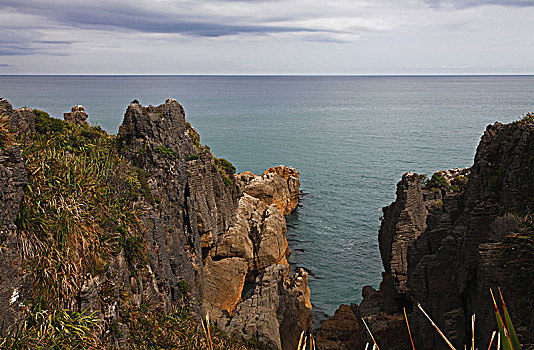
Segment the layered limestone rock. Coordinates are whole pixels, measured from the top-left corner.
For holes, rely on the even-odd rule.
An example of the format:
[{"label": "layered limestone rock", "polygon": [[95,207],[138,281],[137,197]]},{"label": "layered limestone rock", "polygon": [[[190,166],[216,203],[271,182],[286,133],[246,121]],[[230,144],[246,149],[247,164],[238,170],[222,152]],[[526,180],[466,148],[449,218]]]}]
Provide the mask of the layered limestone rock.
[{"label": "layered limestone rock", "polygon": [[271,265],[264,272],[255,279],[253,292],[238,305],[233,317],[222,315],[216,319],[216,324],[229,334],[248,340],[257,339],[262,348],[276,350],[281,349],[288,350],[297,348],[300,332],[294,332],[295,328],[302,331],[308,330],[311,324],[312,316],[310,298],[310,291],[308,285],[308,274],[300,268],[294,275],[287,277],[288,269],[287,265]]},{"label": "layered limestone rock", "polygon": [[21,241],[22,237],[18,237],[15,222],[23,196],[23,187],[27,184],[26,172],[19,148],[15,147],[0,148],[0,272],[0,317],[3,321],[2,327],[7,327],[21,320],[23,316],[24,301],[31,295],[31,282],[25,277],[22,267],[22,256]]},{"label": "layered limestone rock", "polygon": [[31,109],[27,108],[23,108],[15,110],[10,103],[6,100],[0,97],[0,115],[4,115],[9,121],[10,125],[12,129],[23,133],[30,132],[30,133],[35,131],[35,116]]},{"label": "layered limestone rock", "polygon": [[295,169],[291,167],[279,166],[275,166],[267,169],[261,176],[246,172],[240,174],[236,176],[237,180],[244,192],[263,201],[268,205],[275,204],[283,215],[288,215],[297,207],[300,193],[300,187],[299,172]]},{"label": "layered limestone rock", "polygon": [[[170,99],[160,106],[143,106],[134,100],[128,107],[117,137],[119,150],[124,159],[115,170],[132,182],[139,193],[131,203],[139,212],[144,240],[147,246],[147,264],[140,271],[129,264],[123,250],[109,259],[106,271],[81,279],[76,307],[78,311],[96,312],[107,324],[116,324],[123,337],[128,331],[120,320],[119,295],[107,296],[106,303],[101,302],[105,291],[117,290],[127,285],[131,301],[138,306],[148,299],[158,309],[169,310],[183,302],[184,298],[190,301],[194,313],[219,315],[225,324],[239,324],[239,319],[269,317],[277,322],[256,322],[254,333],[245,333],[238,327],[231,332],[234,336],[257,341],[261,346],[264,339],[270,348],[287,349],[286,344],[294,344],[300,333],[311,326],[311,306],[307,274],[302,271],[289,276],[286,257],[289,253],[284,216],[275,203],[267,201],[260,191],[257,198],[242,191],[233,174],[233,168],[211,154],[209,147],[200,145],[198,134],[185,119],[184,109],[176,100]],[[21,245],[15,239],[14,222],[22,198],[26,175],[19,148],[0,149],[0,190],[1,228],[0,271],[12,277],[0,281],[0,314],[10,326],[20,315],[18,308],[29,294],[30,283],[25,280],[21,264]],[[15,111],[7,101],[0,99],[0,113],[7,116],[12,128],[23,132],[35,130],[35,116],[29,108]],[[278,173],[269,175],[285,185],[281,187],[284,196],[298,194],[298,171],[278,166]],[[64,119],[88,129],[84,109],[76,106]],[[242,301],[245,281],[273,287],[255,288]],[[246,306],[246,300],[262,300],[260,308]],[[112,344],[117,347],[126,345],[121,337]]]},{"label": "layered limestone rock", "polygon": [[79,105],[71,107],[71,112],[64,113],[64,117],[65,121],[67,121],[76,125],[88,125],[87,120],[88,116],[86,112],[84,107],[80,105]]},{"label": "layered limestone rock", "polygon": [[[384,209],[384,216],[379,235],[380,249],[385,270],[379,292],[365,295],[360,308],[370,304],[370,296],[375,297],[375,315],[387,313],[394,317],[405,307],[411,315],[410,320],[417,349],[445,349],[449,347],[415,305],[419,302],[456,347],[461,347],[470,341],[470,316],[476,314],[476,343],[479,348],[487,347],[492,332],[496,327],[489,289],[501,287],[522,344],[534,344],[534,305],[528,301],[534,291],[527,281],[534,267],[525,262],[532,257],[507,235],[519,231],[517,217],[525,214],[531,209],[534,192],[534,180],[532,176],[534,169],[534,123],[520,122],[506,125],[498,123],[488,126],[477,149],[473,167],[469,169],[456,169],[436,173],[431,179],[411,173],[405,174],[397,187],[397,201]],[[369,319],[371,329],[379,333],[384,327]]]},{"label": "layered limestone rock", "polygon": [[[23,318],[24,303],[31,297],[32,281],[24,273],[22,262],[24,251],[24,235],[18,232],[15,222],[20,209],[25,187],[27,183],[27,175],[19,146],[9,144],[0,146],[0,285],[0,317],[3,321],[0,326],[0,330],[5,330]],[[0,114],[8,124],[9,128],[22,134],[35,131],[35,116],[32,111],[27,108],[15,110],[7,100],[0,98]]]}]

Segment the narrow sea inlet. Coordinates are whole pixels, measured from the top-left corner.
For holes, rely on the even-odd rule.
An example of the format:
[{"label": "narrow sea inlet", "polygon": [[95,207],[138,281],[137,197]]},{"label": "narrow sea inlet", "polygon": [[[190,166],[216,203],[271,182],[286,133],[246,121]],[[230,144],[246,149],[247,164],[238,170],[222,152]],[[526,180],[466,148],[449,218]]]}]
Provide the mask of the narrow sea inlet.
[{"label": "narrow sea inlet", "polygon": [[163,103],[168,97],[174,97],[185,107],[187,118],[202,136],[201,143],[209,145],[216,156],[230,159],[239,172],[248,170],[261,174],[267,167],[282,164],[293,166],[300,171],[304,195],[296,212],[287,218],[289,243],[291,250],[290,263],[311,270],[310,284],[314,308],[330,314],[342,303],[359,301],[362,286],[369,283],[378,284],[382,268],[377,239],[382,207],[389,204],[395,197],[395,185],[405,171],[431,173],[438,170],[471,165],[478,140],[487,125],[496,121],[509,122],[534,109],[534,76],[516,76],[332,77],[326,76],[0,76],[0,96],[7,99],[17,108],[24,106],[45,110],[59,118],[75,104],[84,105],[92,125],[98,124],[114,134],[122,121],[125,107],[135,98],[145,105]]}]

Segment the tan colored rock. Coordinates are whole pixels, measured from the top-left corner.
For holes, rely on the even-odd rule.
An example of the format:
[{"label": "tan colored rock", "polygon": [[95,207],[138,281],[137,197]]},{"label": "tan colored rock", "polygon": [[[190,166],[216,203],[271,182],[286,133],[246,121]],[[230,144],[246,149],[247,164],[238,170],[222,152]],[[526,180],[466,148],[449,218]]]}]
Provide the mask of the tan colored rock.
[{"label": "tan colored rock", "polygon": [[232,318],[223,315],[215,320],[215,324],[232,336],[247,340],[256,339],[263,349],[282,350],[293,350],[297,348],[300,335],[302,331],[307,331],[311,325],[312,316],[309,297],[309,289],[307,283],[307,273],[303,270],[299,270],[294,276],[286,278],[288,268],[284,265],[272,265],[267,268],[264,273],[258,276],[255,281],[255,287],[252,295],[237,306],[235,314]]},{"label": "tan colored rock", "polygon": [[289,250],[286,235],[287,231],[284,218],[278,209],[274,205],[268,206],[260,200],[250,196],[245,193],[240,199],[237,215],[237,219],[234,225],[223,235],[213,251],[213,258],[218,259],[233,257],[239,257],[245,259],[248,265],[248,271],[253,272],[260,273],[267,267],[274,264],[287,264],[286,256],[289,254]]},{"label": "tan colored rock", "polygon": [[211,257],[207,257],[205,265],[205,301],[209,303],[213,306],[233,314],[236,306],[240,301],[247,271],[247,264],[245,259],[235,257],[233,258],[228,258],[216,261],[213,261]]},{"label": "tan colored rock", "polygon": [[300,188],[299,172],[292,167],[279,166],[269,168],[261,176],[253,174],[249,171],[236,175],[236,179],[245,193],[260,199],[268,205],[275,204],[284,215],[288,215],[297,207],[300,193],[299,186]]}]

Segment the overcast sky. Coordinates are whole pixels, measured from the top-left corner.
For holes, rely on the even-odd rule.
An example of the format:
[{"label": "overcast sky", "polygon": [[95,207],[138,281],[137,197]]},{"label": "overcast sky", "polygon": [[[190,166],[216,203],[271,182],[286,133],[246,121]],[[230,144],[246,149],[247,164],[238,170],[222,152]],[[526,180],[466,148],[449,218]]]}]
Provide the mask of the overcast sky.
[{"label": "overcast sky", "polygon": [[534,0],[218,0],[0,0],[0,74],[508,74],[534,74]]}]

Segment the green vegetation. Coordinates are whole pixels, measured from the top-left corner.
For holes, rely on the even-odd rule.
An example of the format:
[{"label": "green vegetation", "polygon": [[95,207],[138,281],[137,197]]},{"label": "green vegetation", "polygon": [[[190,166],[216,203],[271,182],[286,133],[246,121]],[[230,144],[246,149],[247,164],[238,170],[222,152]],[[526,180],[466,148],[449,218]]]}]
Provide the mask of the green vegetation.
[{"label": "green vegetation", "polygon": [[236,170],[232,163],[227,160],[223,158],[216,158],[215,161],[215,163],[218,167],[223,169],[228,175],[232,175],[235,174]]},{"label": "green vegetation", "polygon": [[492,291],[490,290],[494,305],[495,314],[498,328],[503,347],[504,350],[522,350],[509,314],[500,289],[499,290],[500,296],[502,303],[503,313],[505,317],[505,321],[503,321]]},{"label": "green vegetation", "polygon": [[511,124],[530,124],[534,123],[534,113],[526,112],[528,113],[524,114],[522,119],[515,121]]},{"label": "green vegetation", "polygon": [[427,183],[428,188],[437,188],[442,189],[449,190],[452,188],[451,187],[447,180],[441,175],[437,173],[434,173],[432,177]]},{"label": "green vegetation", "polygon": [[156,152],[157,152],[165,157],[169,158],[170,159],[176,159],[177,157],[177,156],[176,152],[172,149],[166,147],[162,145],[161,145],[157,147]]},{"label": "green vegetation", "polygon": [[185,279],[181,279],[178,284],[178,288],[182,294],[185,294],[189,292],[190,291],[190,287],[186,280]]},{"label": "green vegetation", "polygon": [[190,138],[195,147],[200,151],[202,151],[202,146],[200,142],[200,138],[197,132],[193,129],[192,125],[188,122],[186,122],[186,127]]},{"label": "green vegetation", "polygon": [[247,349],[243,343],[230,338],[223,332],[213,325],[209,325],[209,331],[203,333],[202,329],[205,325],[200,326],[198,322],[188,313],[187,309],[175,309],[170,312],[155,309],[148,305],[143,305],[139,308],[123,308],[123,322],[127,323],[129,327],[129,331],[126,342],[128,347],[132,349],[222,349],[228,350],[233,349]]},{"label": "green vegetation", "polygon": [[21,143],[22,153],[28,173],[28,182],[16,223],[20,239],[24,242],[25,270],[33,277],[35,306],[59,310],[73,303],[81,286],[82,276],[89,274],[96,275],[105,269],[111,256],[123,249],[125,240],[131,243],[131,238],[140,234],[140,223],[137,210],[131,204],[132,185],[128,178],[130,172],[119,171],[128,168],[128,164],[119,156],[114,145],[113,137],[100,130],[86,126],[77,126],[49,117],[46,113],[38,111],[36,122],[36,133]]},{"label": "green vegetation", "polygon": [[[245,345],[231,339],[213,326],[206,335],[197,319],[187,312],[190,288],[184,279],[178,285],[184,305],[171,312],[154,307],[146,302],[136,306],[131,293],[137,290],[137,284],[123,285],[109,265],[118,254],[123,254],[133,275],[145,279],[148,246],[143,236],[137,200],[142,196],[150,203],[155,203],[148,181],[150,174],[132,165],[120,155],[117,139],[98,127],[78,126],[50,117],[47,113],[36,110],[36,133],[15,139],[4,119],[0,119],[0,145],[7,146],[16,141],[20,145],[28,176],[20,211],[16,220],[18,238],[21,242],[24,272],[31,277],[33,296],[25,307],[25,317],[22,322],[0,334],[0,348],[23,349],[103,349],[111,347],[119,340],[120,347],[139,349],[160,349],[165,348],[206,349],[210,343],[212,349],[246,349]],[[87,276],[105,275],[108,279],[98,290],[98,301],[104,309],[107,304],[118,303],[118,318],[112,321],[102,320],[98,314],[71,311],[78,303],[79,292]],[[174,151],[161,146],[157,151],[170,158],[177,157]]]},{"label": "green vegetation", "polygon": [[230,188],[233,186],[233,182],[231,179],[235,173],[236,169],[232,164],[232,163],[227,160],[223,158],[215,158],[214,162],[214,166],[221,176],[222,179],[226,186]]},{"label": "green vegetation", "polygon": [[418,178],[421,184],[425,185],[427,184],[429,180],[428,179],[427,174],[420,174],[419,173]]},{"label": "green vegetation", "polygon": [[191,154],[187,153],[186,155],[185,153],[185,160],[188,161],[195,160],[199,158],[199,155],[197,154]]},{"label": "green vegetation", "polygon": [[21,326],[13,330],[8,334],[4,336],[0,335],[0,348],[9,349],[101,349],[105,348],[99,337],[101,330],[101,320],[96,317],[95,314],[89,314],[62,310],[50,311],[46,310],[42,311],[34,311],[27,311],[27,315]]},{"label": "green vegetation", "polygon": [[33,112],[36,116],[36,131],[40,134],[48,134],[61,133],[64,129],[67,124],[63,121],[55,118],[51,118],[48,113],[34,108]]},{"label": "green vegetation", "polygon": [[[19,327],[6,334],[0,334],[0,348],[11,349],[105,349],[110,347],[111,338],[118,340],[121,344],[120,348],[139,349],[208,349],[241,350],[257,348],[231,338],[214,326],[210,324],[208,333],[203,332],[200,323],[188,312],[187,308],[176,308],[170,312],[153,307],[150,303],[143,303],[139,306],[133,306],[130,302],[125,302],[120,305],[120,318],[109,325],[109,332],[105,332],[103,320],[91,314],[63,310],[51,311],[28,310],[25,319]],[[127,332],[123,334],[121,325],[127,326]]]},{"label": "green vegetation", "polygon": [[148,184],[148,179],[151,175],[149,173],[139,168],[135,168],[136,173],[138,181],[139,181],[140,189],[141,192],[144,197],[150,204],[154,205],[156,201]]}]

